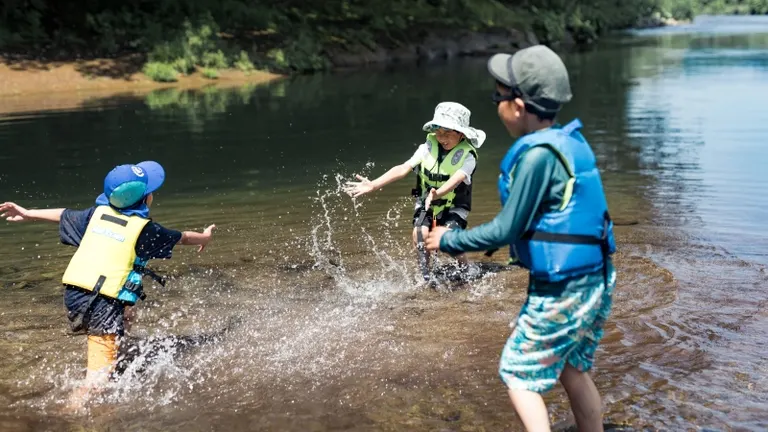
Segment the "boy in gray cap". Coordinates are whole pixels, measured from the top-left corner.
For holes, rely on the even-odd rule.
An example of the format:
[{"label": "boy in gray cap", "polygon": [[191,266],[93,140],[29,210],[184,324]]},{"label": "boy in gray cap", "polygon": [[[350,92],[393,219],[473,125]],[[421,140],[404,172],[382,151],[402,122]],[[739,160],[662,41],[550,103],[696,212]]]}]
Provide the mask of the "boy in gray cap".
[{"label": "boy in gray cap", "polygon": [[557,124],[555,118],[563,104],[572,99],[568,73],[560,57],[545,46],[534,46],[511,54],[497,54],[488,61],[488,70],[496,80],[496,92],[493,97],[499,117],[511,136],[518,138],[502,161],[498,187],[503,208],[493,221],[467,231],[447,231],[440,227],[434,228],[427,241],[427,248],[452,254],[490,250],[510,245],[511,260],[529,270],[528,298],[521,310],[501,356],[499,374],[507,386],[512,405],[528,431],[550,431],[549,416],[541,394],[551,390],[559,379],[566,391],[580,431],[602,431],[601,399],[596,387],[588,373],[593,365],[596,348],[603,335],[603,326],[610,313],[616,274],[610,257],[615,251],[613,228],[594,154],[580,131],[582,125],[578,119],[564,126]]}]

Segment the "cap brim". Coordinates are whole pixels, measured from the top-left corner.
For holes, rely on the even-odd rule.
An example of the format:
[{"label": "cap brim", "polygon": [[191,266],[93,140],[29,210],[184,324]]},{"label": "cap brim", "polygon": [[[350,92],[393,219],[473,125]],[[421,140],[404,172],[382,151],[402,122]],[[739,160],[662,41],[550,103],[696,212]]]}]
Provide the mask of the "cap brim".
[{"label": "cap brim", "polygon": [[163,168],[159,163],[152,161],[145,161],[137,164],[141,168],[147,173],[147,194],[154,192],[161,187],[165,179],[165,172]]},{"label": "cap brim", "polygon": [[497,80],[508,86],[512,86],[513,78],[510,76],[511,72],[508,67],[509,62],[512,57],[510,54],[500,53],[501,54],[496,54],[489,59],[487,65],[489,73]]}]

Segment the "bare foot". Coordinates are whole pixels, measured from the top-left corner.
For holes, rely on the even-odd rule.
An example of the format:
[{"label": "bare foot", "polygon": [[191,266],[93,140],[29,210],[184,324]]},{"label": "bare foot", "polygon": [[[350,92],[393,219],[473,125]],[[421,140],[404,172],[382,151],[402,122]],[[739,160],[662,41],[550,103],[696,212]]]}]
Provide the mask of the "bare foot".
[{"label": "bare foot", "polygon": [[70,395],[64,408],[64,412],[65,411],[72,414],[83,414],[86,410],[86,404],[89,398],[89,392],[90,388],[86,386],[80,386],[76,387]]},{"label": "bare foot", "polygon": [[64,408],[65,411],[72,414],[82,414],[86,412],[88,403],[90,401],[95,397],[99,395],[104,391],[103,387],[84,384],[75,388],[69,398]]}]

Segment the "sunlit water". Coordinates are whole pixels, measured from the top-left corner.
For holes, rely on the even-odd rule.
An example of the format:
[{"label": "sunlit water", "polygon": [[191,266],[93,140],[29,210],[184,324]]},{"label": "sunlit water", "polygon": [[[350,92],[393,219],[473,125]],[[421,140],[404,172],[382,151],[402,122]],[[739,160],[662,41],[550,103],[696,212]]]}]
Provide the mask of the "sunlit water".
[{"label": "sunlit water", "polygon": [[[470,226],[490,220],[499,208],[494,187],[498,163],[510,143],[496,116],[483,59],[295,79],[260,87],[192,93],[165,90],[142,99],[97,100],[75,111],[26,113],[0,118],[0,199],[38,207],[88,207],[98,193],[104,174],[115,164],[155,158],[167,168],[168,180],[157,195],[152,217],[168,227],[198,230],[212,222],[218,226],[214,243],[201,255],[178,246],[171,261],[154,264],[173,278],[167,289],[150,289],[129,342],[140,352],[118,380],[82,414],[65,410],[68,396],[84,373],[85,338],[67,335],[59,278],[73,250],[59,244],[55,225],[0,224],[0,430],[58,430],[80,427],[97,430],[506,430],[518,428],[496,371],[499,354],[525,294],[525,274],[520,271],[477,273],[464,285],[444,279],[436,291],[422,286],[410,242],[411,178],[357,201],[340,193],[340,185],[356,173],[374,176],[407,159],[424,137],[420,129],[440,100],[457,100],[472,109],[472,124],[490,135],[480,154]],[[768,428],[766,274],[768,238],[764,172],[765,98],[768,93],[768,20],[761,18],[707,18],[691,26],[642,32],[605,42],[593,51],[566,55],[575,97],[562,118],[581,117],[599,160],[619,241],[619,285],[594,376],[604,399],[607,422],[628,422],[632,427],[671,430],[694,428],[762,430]],[[547,397],[555,423],[569,425],[570,413],[561,388]],[[472,260],[502,262],[503,252],[490,259],[473,253]],[[452,261],[443,255],[436,264],[445,269]]]}]

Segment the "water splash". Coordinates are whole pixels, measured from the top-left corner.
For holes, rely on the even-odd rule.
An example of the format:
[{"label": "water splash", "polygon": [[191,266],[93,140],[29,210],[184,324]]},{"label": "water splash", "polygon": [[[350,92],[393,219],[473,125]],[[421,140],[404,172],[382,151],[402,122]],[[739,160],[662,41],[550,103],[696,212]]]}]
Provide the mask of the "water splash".
[{"label": "water splash", "polygon": [[[319,185],[316,193],[315,204],[317,208],[310,237],[310,253],[315,261],[314,268],[322,271],[334,279],[339,288],[351,295],[366,297],[375,297],[384,293],[402,292],[414,288],[417,279],[408,261],[399,256],[411,254],[408,245],[404,246],[394,241],[403,233],[394,233],[393,229],[398,227],[404,205],[403,200],[399,200],[388,209],[385,218],[375,227],[379,230],[378,241],[369,231],[364,224],[358,223],[362,218],[363,204],[358,200],[350,198],[344,191],[345,182],[351,177],[337,173],[332,176],[325,175]],[[371,264],[367,259],[365,264],[352,269],[344,260],[345,252],[340,242],[336,240],[335,236],[346,236],[345,241],[351,237],[356,239],[352,244],[363,250],[373,254],[375,258]],[[366,167],[368,171],[374,165],[369,163]]]},{"label": "water splash", "polygon": [[[307,251],[313,263],[305,271],[249,272],[241,268],[226,271],[216,268],[195,270],[174,281],[175,287],[140,308],[140,338],[132,340],[133,358],[124,367],[121,375],[87,404],[91,409],[105,405],[150,411],[203,398],[214,400],[248,394],[260,398],[255,392],[263,391],[281,394],[303,386],[316,388],[359,379],[376,380],[376,373],[389,365],[409,361],[407,343],[394,337],[401,316],[397,305],[424,289],[410,242],[404,241],[402,215],[409,207],[408,198],[401,198],[390,205],[376,221],[375,228],[365,224],[365,204],[344,194],[343,187],[349,177],[336,173],[322,178],[314,198],[310,229],[306,237],[293,239],[297,250]],[[71,393],[80,383],[84,368],[52,360],[20,386],[49,389],[44,397],[27,399],[24,403],[43,411],[54,411],[65,405]],[[474,279],[472,299],[494,293],[493,280],[470,267],[467,272]],[[433,268],[445,269],[453,260],[433,255]],[[236,315],[243,319],[221,332],[221,320]],[[198,339],[178,333],[199,335]]]}]

